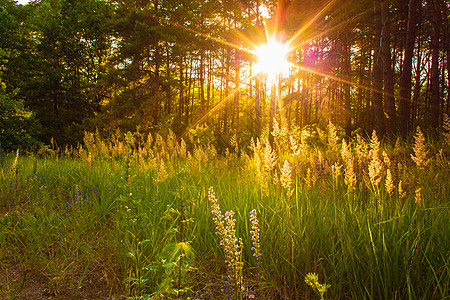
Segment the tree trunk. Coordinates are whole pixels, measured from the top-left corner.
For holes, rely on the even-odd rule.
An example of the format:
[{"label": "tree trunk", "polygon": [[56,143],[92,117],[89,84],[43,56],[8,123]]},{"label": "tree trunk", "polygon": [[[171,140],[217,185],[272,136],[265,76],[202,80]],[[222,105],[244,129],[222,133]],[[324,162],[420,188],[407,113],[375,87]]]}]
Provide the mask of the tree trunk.
[{"label": "tree trunk", "polygon": [[223,128],[223,132],[226,133],[228,132],[228,109],[229,93],[229,84],[230,64],[230,58],[231,52],[230,54],[230,49],[226,49],[226,62],[225,81],[225,85],[224,98],[222,107],[224,111]]},{"label": "tree trunk", "polygon": [[234,125],[236,129],[239,127],[239,115],[240,111],[239,110],[240,90],[240,60],[239,53],[236,49],[235,55],[236,71],[236,75],[235,79],[236,81],[235,86],[234,98],[235,116]]},{"label": "tree trunk", "polygon": [[184,61],[184,57],[182,56],[180,56],[179,69],[180,67],[179,73],[180,71],[179,86],[179,99],[178,104],[179,108],[178,109],[178,121],[180,124],[180,126],[182,122],[184,103],[184,71],[183,67]]},{"label": "tree trunk", "polygon": [[[449,29],[448,22],[444,22],[444,39],[446,55],[447,71],[447,98],[446,105],[447,103],[446,111],[447,115],[449,113],[450,103],[450,37],[450,33]],[[443,4],[444,20],[448,20],[448,8],[447,3],[441,3]]]},{"label": "tree trunk", "polygon": [[358,97],[357,106],[357,115],[356,113],[357,118],[354,122],[363,128],[367,130],[367,127],[365,123],[367,120],[363,120],[362,116],[364,111],[364,101],[366,92],[366,88],[363,88],[365,83],[364,77],[365,71],[366,60],[365,59],[365,53],[366,53],[361,47],[360,53],[361,53],[358,78],[358,85],[357,99]]},{"label": "tree trunk", "polygon": [[185,105],[185,123],[187,127],[190,123],[189,124],[190,114],[190,110],[189,103],[191,99],[192,76],[193,64],[193,58],[191,57],[189,61],[188,72],[186,75],[187,75],[187,92],[184,103]]},{"label": "tree trunk", "polygon": [[[169,88],[165,90],[166,95],[165,112],[167,116],[172,114],[172,102],[173,98],[172,96],[171,89]],[[165,64],[166,74],[166,78],[170,78],[172,77],[171,72],[170,73],[171,69],[170,67],[172,62],[170,58],[171,56],[169,48],[167,47],[168,46],[164,47],[166,53],[165,56],[166,57]]]},{"label": "tree trunk", "polygon": [[440,9],[439,5],[438,0],[432,0],[430,3],[431,7],[430,8],[432,12],[431,19],[432,29],[431,46],[432,50],[431,73],[431,97],[430,101],[431,117],[430,123],[433,130],[437,129],[439,125],[440,98],[439,87],[439,46],[440,24]]},{"label": "tree trunk", "polygon": [[200,87],[199,91],[200,95],[201,111],[201,118],[203,121],[206,114],[206,108],[204,90],[204,57],[203,52],[202,50],[200,57],[200,68],[199,73]]},{"label": "tree trunk", "polygon": [[[412,120],[414,121],[418,114],[417,114],[419,103],[420,94],[422,86],[421,75],[422,70],[421,65],[422,58],[421,43],[422,43],[421,39],[418,39],[417,46],[417,52],[418,54],[416,60],[415,81],[414,89],[413,92],[413,96],[411,104],[412,114],[411,112]],[[418,28],[418,33],[420,32],[420,28]],[[429,68],[424,68],[427,69]]]},{"label": "tree trunk", "polygon": [[212,75],[212,70],[211,72],[212,64],[212,56],[210,52],[208,50],[208,62],[207,81],[207,90],[206,95],[207,93],[206,101],[206,105],[208,112],[206,116],[206,121],[210,127],[210,113],[209,109],[211,102],[211,95]]},{"label": "tree trunk", "polygon": [[261,133],[261,115],[260,96],[260,85],[259,80],[256,80],[255,91],[255,126],[256,136],[258,136],[259,137]]},{"label": "tree trunk", "polygon": [[346,38],[343,45],[342,44],[342,49],[344,53],[343,60],[343,70],[345,81],[343,85],[344,93],[344,117],[345,131],[347,136],[351,136],[351,96],[350,91],[351,71],[351,60],[350,62],[351,57],[349,41]]},{"label": "tree trunk", "polygon": [[[369,91],[367,93],[363,93],[367,96],[365,97],[366,101],[364,112],[365,121],[366,127],[366,131],[371,132],[373,129],[374,119],[372,111],[371,113],[372,105],[372,93],[373,92]],[[373,69],[373,54],[372,56],[369,50],[368,65],[368,74],[371,74]],[[367,86],[370,86],[370,78],[368,78],[367,82]]]},{"label": "tree trunk", "polygon": [[413,53],[416,35],[416,13],[418,4],[416,0],[409,0],[408,19],[405,46],[405,52],[403,62],[402,72],[400,78],[399,86],[400,90],[399,97],[399,129],[401,134],[405,136],[410,128],[411,88],[412,63]]},{"label": "tree trunk", "polygon": [[394,134],[396,130],[396,113],[394,93],[394,73],[392,67],[391,57],[390,38],[391,34],[388,2],[387,4],[386,1],[382,0],[381,3],[382,28],[381,41],[381,47],[383,63],[384,97],[384,101],[385,109],[387,117],[386,122],[386,131],[391,134]]},{"label": "tree trunk", "polygon": [[380,136],[384,135],[384,119],[382,90],[383,84],[383,68],[381,56],[381,49],[380,44],[382,27],[381,20],[380,1],[376,0],[374,2],[374,17],[375,23],[374,46],[374,64],[372,72],[372,105],[374,117],[374,128]]},{"label": "tree trunk", "polygon": [[274,82],[272,82],[270,102],[269,121],[269,143],[273,148],[274,138],[272,134],[274,126],[275,106],[277,94],[276,96],[276,83]]},{"label": "tree trunk", "polygon": [[154,101],[153,106],[154,107],[153,114],[153,126],[157,126],[159,122],[160,98],[160,92],[161,82],[160,75],[161,57],[159,41],[157,40],[155,43],[155,72],[154,70],[155,76],[155,85],[154,89],[155,89],[153,100]]}]

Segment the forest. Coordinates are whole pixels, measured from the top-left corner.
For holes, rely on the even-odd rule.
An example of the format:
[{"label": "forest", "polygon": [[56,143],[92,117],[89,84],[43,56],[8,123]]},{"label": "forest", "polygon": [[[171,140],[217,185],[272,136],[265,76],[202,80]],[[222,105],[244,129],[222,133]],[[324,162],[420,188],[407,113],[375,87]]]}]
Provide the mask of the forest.
[{"label": "forest", "polygon": [[108,300],[171,299],[223,300],[272,299],[448,299],[450,295],[450,67],[449,0],[33,0],[23,4],[13,0],[0,0],[0,299]]},{"label": "forest", "polygon": [[[223,148],[234,134],[246,141],[260,136],[266,127],[273,128],[273,118],[285,117],[288,123],[299,128],[312,124],[326,124],[330,121],[343,127],[349,137],[356,129],[370,134],[374,128],[380,136],[411,136],[418,125],[426,131],[437,131],[449,110],[449,82],[450,78],[448,1],[378,1],[357,0],[335,1],[111,1],[84,0],[76,1],[32,1],[27,5],[19,5],[11,0],[1,0],[0,68],[2,147],[9,150],[49,143],[51,138],[60,145],[75,145],[82,141],[83,132],[99,130],[106,135],[119,129],[123,132],[167,133],[169,129],[181,136],[190,130],[206,131]],[[273,40],[286,44],[287,70],[274,75],[257,69],[257,46]]]}]

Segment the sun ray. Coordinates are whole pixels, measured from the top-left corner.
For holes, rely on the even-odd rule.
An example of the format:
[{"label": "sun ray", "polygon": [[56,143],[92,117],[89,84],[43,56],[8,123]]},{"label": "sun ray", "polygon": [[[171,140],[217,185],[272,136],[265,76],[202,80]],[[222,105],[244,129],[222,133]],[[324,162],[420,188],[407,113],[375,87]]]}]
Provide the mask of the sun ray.
[{"label": "sun ray", "polygon": [[329,78],[338,82],[344,83],[356,87],[364,89],[370,91],[380,93],[384,95],[395,96],[395,95],[386,92],[381,90],[374,89],[374,88],[359,84],[352,81],[341,78],[335,75],[329,74],[312,69],[305,66],[303,66],[296,64],[297,67],[306,72],[318,75],[324,77]]},{"label": "sun ray", "polygon": [[[365,10],[367,11],[362,12],[356,16],[351,19],[346,20],[331,27],[325,30],[323,30],[313,35],[309,35],[307,40],[304,40],[295,44],[294,42],[296,38],[293,37],[289,39],[287,43],[296,45],[292,47],[291,46],[291,51],[295,51],[296,49],[300,48],[309,41],[314,40],[328,33],[333,32],[340,28],[347,23],[351,23],[355,20],[354,19],[366,14],[371,10],[369,9]],[[301,33],[297,32],[297,34],[296,32],[297,38]]]},{"label": "sun ray", "polygon": [[228,101],[230,101],[234,95],[238,90],[237,88],[236,88],[231,91],[227,97],[225,97],[215,105],[212,107],[202,116],[188,127],[186,129],[182,135],[180,136],[182,137],[186,135],[190,128],[193,128],[198,125],[204,123],[207,118],[212,116],[219,112],[222,108],[222,107],[226,105]]},{"label": "sun ray", "polygon": [[257,62],[255,66],[255,72],[257,73],[261,72],[268,75],[271,79],[278,74],[286,74],[289,69],[289,65],[287,61],[286,62],[286,57],[289,53],[289,49],[287,45],[279,42],[276,40],[268,40],[265,44],[258,46],[253,52],[257,59]]},{"label": "sun ray", "polygon": [[[283,59],[279,58],[274,59],[283,65],[285,64],[298,67],[301,72],[307,72],[331,79],[332,80],[374,92],[382,93],[384,95],[388,95],[388,93],[381,91],[359,84],[338,76],[319,71],[301,64],[287,63],[284,58],[310,41],[315,39],[329,32],[332,32],[347,22],[351,22],[351,20],[346,20],[327,29],[308,36],[308,40],[301,40],[301,35],[315,24],[321,15],[322,16],[335,4],[336,0],[330,0],[301,28],[296,32],[283,44],[277,36],[278,32],[276,19],[274,23],[273,29],[269,30],[269,27],[264,18],[262,22],[264,33],[258,30],[261,35],[265,34],[265,41],[258,40],[254,37],[252,38],[246,35],[238,29],[232,29],[233,33],[242,40],[243,44],[236,44],[193,29],[185,26],[174,23],[172,25],[187,31],[198,35],[204,38],[249,54],[254,56],[258,60],[260,56],[270,58],[270,54],[264,54],[264,47],[271,48],[278,48],[280,55]],[[212,116],[221,111],[231,100],[237,89],[230,91],[229,95],[221,100],[215,105],[209,109],[206,113],[188,127],[186,130],[200,124],[204,123],[207,118]],[[277,69],[278,67],[275,62],[271,67],[270,62],[267,68],[273,68],[273,71],[263,70],[258,71],[258,68],[255,64],[255,73],[253,73],[247,78],[250,80],[257,78],[258,74],[263,73],[266,77],[263,84],[266,84],[266,79],[270,83],[269,73],[273,73],[271,78],[274,79],[273,74],[279,73],[284,74],[284,70]],[[261,47],[263,54],[260,54]],[[360,14],[368,13],[367,11]],[[278,18],[277,14],[274,18]]]},{"label": "sun ray", "polygon": [[330,0],[317,14],[309,20],[307,24],[306,24],[301,28],[289,39],[287,43],[290,44],[291,44],[307,29],[322,15],[333,5],[336,0]]}]

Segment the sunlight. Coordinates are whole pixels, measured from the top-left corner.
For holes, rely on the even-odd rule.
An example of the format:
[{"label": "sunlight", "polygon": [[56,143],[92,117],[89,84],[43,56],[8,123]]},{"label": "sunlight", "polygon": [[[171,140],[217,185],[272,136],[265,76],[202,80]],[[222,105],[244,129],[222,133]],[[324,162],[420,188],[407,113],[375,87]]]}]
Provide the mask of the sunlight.
[{"label": "sunlight", "polygon": [[279,74],[284,74],[288,73],[289,69],[289,64],[286,59],[289,49],[287,45],[274,40],[271,40],[264,44],[257,47],[252,53],[257,57],[257,62],[255,66],[256,73],[262,73],[267,74],[268,78],[275,78]]},{"label": "sunlight", "polygon": [[269,8],[265,5],[264,4],[260,4],[260,6],[258,8],[259,14],[265,19],[269,19],[270,17],[270,12]]}]

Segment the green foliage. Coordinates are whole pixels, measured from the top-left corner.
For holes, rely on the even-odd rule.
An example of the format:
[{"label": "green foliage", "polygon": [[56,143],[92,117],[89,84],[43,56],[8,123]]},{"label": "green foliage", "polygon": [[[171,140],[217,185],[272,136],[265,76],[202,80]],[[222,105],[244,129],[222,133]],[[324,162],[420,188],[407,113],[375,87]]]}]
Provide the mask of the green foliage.
[{"label": "green foliage", "polygon": [[2,89],[0,89],[0,143],[1,147],[8,151],[20,148],[28,149],[34,146],[38,146],[39,142],[34,138],[39,131],[40,127],[33,113],[29,110],[25,108],[23,102],[19,100],[16,100]]},{"label": "green foliage", "polygon": [[[328,120],[343,124],[347,135],[358,126],[369,131],[386,123],[388,133],[395,134],[395,107],[401,108],[405,102],[386,96],[385,102],[392,104],[394,112],[365,100],[381,94],[366,89],[382,82],[370,74],[368,65],[378,65],[371,54],[380,52],[377,42],[366,42],[364,37],[380,38],[374,27],[380,18],[374,12],[374,20],[365,13],[366,1],[344,1],[343,5],[326,1],[287,3],[280,15],[275,12],[278,7],[273,1],[247,1],[244,6],[231,2],[188,0],[149,1],[57,0],[33,1],[24,7],[11,0],[2,0],[0,15],[0,84],[12,98],[33,112],[40,127],[33,137],[47,143],[52,137],[59,144],[77,145],[85,129],[92,130],[97,127],[106,132],[112,132],[119,128],[124,131],[135,131],[139,125],[143,132],[163,132],[170,128],[178,134],[197,129],[196,125],[206,123],[213,132],[219,151],[227,149],[229,139],[235,135],[243,142],[261,135],[261,124],[273,124],[267,101],[271,96],[266,79],[254,73],[254,48],[266,39],[261,26],[265,13],[269,13],[268,26],[276,24],[283,33],[279,37],[290,41],[292,67],[289,75],[283,74],[279,82],[279,114],[286,118],[288,123],[325,125]],[[446,81],[426,79],[412,104],[416,113],[397,111],[407,121],[397,125],[426,123],[429,113],[438,116],[432,120],[441,120],[440,105],[421,105],[430,103],[428,97],[439,94],[438,83],[431,88],[430,82]],[[395,25],[391,36],[402,34],[407,22],[408,6],[401,1],[385,5],[386,29],[383,33],[389,34],[389,20]],[[440,43],[422,43],[421,53],[434,58],[442,51]],[[404,66],[386,61],[388,78],[398,77]],[[435,26],[425,26],[419,38],[425,40],[435,35],[430,30]],[[387,54],[395,45],[390,37],[380,39],[388,44]],[[424,68],[418,68],[412,78],[423,78]],[[442,65],[433,72],[437,76],[446,76]],[[398,96],[397,87],[379,87]],[[337,48],[329,52],[326,40],[335,43]],[[423,20],[430,20],[431,9],[425,9]],[[448,87],[442,87],[442,95],[448,94]],[[299,27],[304,44],[300,47]],[[373,110],[380,121],[374,123]],[[400,98],[407,98],[409,91]]]},{"label": "green foliage", "polygon": [[191,135],[191,139],[194,145],[201,145],[210,144],[215,140],[213,130],[206,124],[202,124],[204,125],[196,125],[196,127],[189,130],[189,132]]},{"label": "green foliage", "polygon": [[1,27],[0,36],[2,41],[0,45],[0,82],[15,101],[21,102],[35,114],[37,122],[41,125],[38,131],[33,133],[33,137],[47,142],[53,137],[59,144],[75,144],[80,141],[81,126],[84,120],[98,112],[105,92],[101,85],[106,66],[106,59],[110,50],[110,40],[106,33],[109,32],[110,6],[103,1],[87,0],[73,2],[54,0],[22,6],[10,5],[1,11],[0,20]]}]

